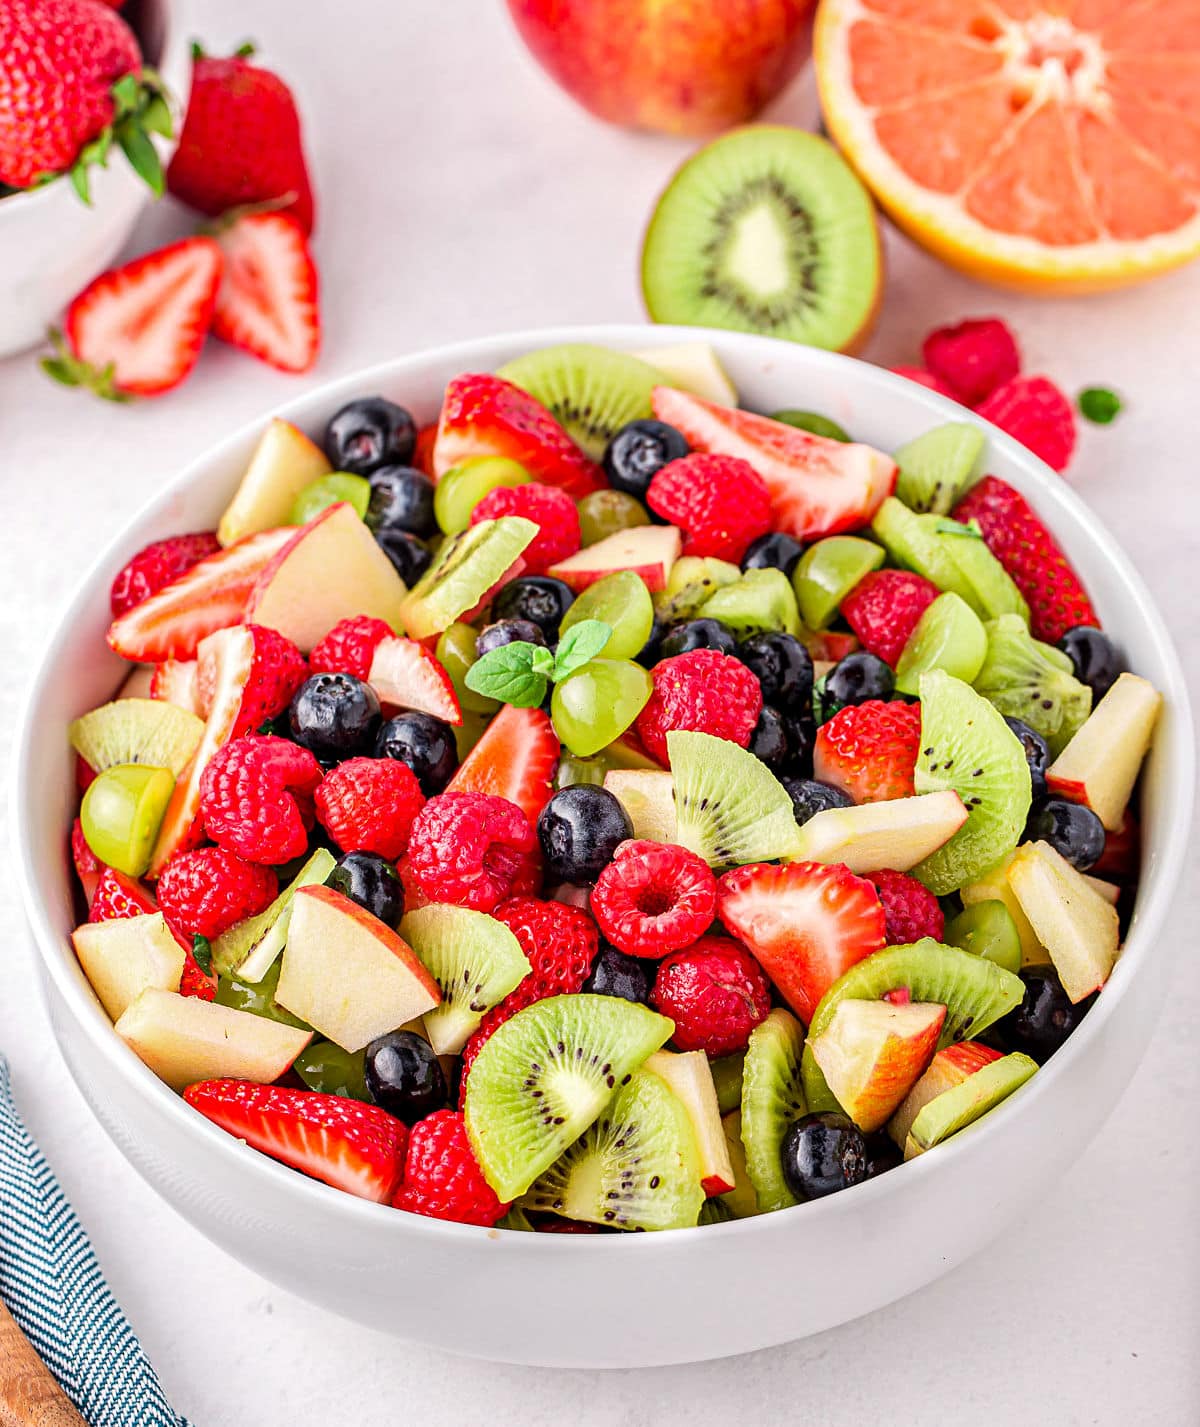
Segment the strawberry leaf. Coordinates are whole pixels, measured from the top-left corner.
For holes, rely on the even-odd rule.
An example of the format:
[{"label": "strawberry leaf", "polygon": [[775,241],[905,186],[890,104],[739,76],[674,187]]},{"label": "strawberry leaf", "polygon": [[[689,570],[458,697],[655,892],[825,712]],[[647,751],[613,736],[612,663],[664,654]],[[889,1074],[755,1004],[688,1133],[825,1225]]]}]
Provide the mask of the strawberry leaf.
[{"label": "strawberry leaf", "polygon": [[161,197],[165,191],[165,176],[161,161],[152,141],[144,130],[131,123],[122,123],[116,130],[117,141],[134,170],[150,188],[156,197]]}]

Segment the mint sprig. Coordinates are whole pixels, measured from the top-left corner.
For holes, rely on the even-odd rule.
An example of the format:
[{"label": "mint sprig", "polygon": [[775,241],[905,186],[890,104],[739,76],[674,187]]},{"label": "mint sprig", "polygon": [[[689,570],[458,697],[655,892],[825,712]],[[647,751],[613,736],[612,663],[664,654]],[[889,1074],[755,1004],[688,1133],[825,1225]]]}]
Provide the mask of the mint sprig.
[{"label": "mint sprig", "polygon": [[472,665],[465,678],[466,687],[476,693],[522,708],[538,707],[544,701],[549,685],[563,679],[597,656],[607,644],[612,634],[611,626],[600,620],[583,620],[569,629],[562,637],[554,654],[546,647],[523,641],[518,641],[490,651]]},{"label": "mint sprig", "polygon": [[212,975],[212,948],[208,938],[198,933],[193,938],[192,955],[200,969],[206,975]]}]

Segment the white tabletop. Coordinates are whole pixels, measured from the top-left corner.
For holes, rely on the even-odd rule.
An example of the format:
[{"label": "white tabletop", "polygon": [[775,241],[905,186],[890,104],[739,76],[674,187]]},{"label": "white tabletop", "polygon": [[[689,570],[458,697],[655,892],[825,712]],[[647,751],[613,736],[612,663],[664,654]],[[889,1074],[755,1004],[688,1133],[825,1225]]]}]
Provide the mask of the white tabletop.
[{"label": "white tabletop", "polygon": [[[394,1423],[644,1427],[674,1420],[704,1427],[792,1420],[829,1427],[941,1427],[952,1421],[1043,1427],[1096,1424],[1180,1427],[1200,1421],[1200,1194],[1195,984],[1182,973],[1144,1064],[1101,1135],[1030,1221],[924,1293],[809,1342],[703,1366],[597,1374],[504,1368],[436,1355],[348,1324],[269,1285],[212,1247],[143,1184],[92,1120],[56,1052],[30,973],[28,939],[10,881],[0,878],[0,912],[12,935],[0,967],[0,1038],[24,1112],[80,1212],[115,1288],[178,1406],[200,1427]],[[500,0],[439,0],[360,0],[339,10],[285,0],[208,0],[202,36],[215,51],[253,35],[300,93],[317,181],[326,347],[313,376],[289,379],[214,343],[187,387],[158,401],[116,408],[52,386],[25,356],[0,364],[0,572],[8,669],[0,684],[4,743],[30,666],[95,540],[116,529],[166,478],[224,432],[314,382],[439,341],[561,321],[638,320],[637,244],[652,201],[687,145],[610,129],[588,118],[536,72],[511,32]],[[1123,541],[1169,617],[1189,669],[1200,662],[1194,595],[1200,544],[1197,468],[1200,267],[1134,292],[1084,300],[1044,302],[997,294],[950,273],[889,235],[890,281],[880,327],[867,356],[891,364],[917,360],[918,340],[932,323],[1003,310],[1021,335],[1029,369],[1050,372],[1071,392],[1094,382],[1119,388],[1129,408],[1112,428],[1086,428],[1071,479]],[[1169,934],[1193,941],[1200,908],[1195,877],[1181,895]],[[139,250],[185,227],[183,214],[163,207],[138,235]],[[772,111],[777,118],[808,120],[812,101],[803,81]]]}]

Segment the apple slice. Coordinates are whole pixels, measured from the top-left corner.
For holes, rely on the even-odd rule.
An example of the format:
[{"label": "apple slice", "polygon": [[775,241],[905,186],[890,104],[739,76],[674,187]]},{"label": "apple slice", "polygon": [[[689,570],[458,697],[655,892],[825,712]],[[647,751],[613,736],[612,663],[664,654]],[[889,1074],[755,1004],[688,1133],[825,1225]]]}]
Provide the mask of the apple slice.
[{"label": "apple slice", "polygon": [[619,531],[579,551],[548,569],[546,574],[562,580],[577,594],[610,573],[628,570],[638,574],[652,593],[664,590],[671,568],[681,552],[682,534],[675,526],[647,525]]},{"label": "apple slice", "polygon": [[939,1050],[934,1056],[928,1068],[913,1087],[887,1124],[887,1133],[903,1151],[912,1123],[921,1109],[940,1094],[955,1087],[985,1066],[1003,1057],[1001,1052],[977,1042],[959,1042]]},{"label": "apple slice", "polygon": [[129,674],[120,687],[115,697],[117,701],[132,699],[148,699],[153,697],[151,689],[156,666],[148,664],[139,664]]},{"label": "apple slice", "polygon": [[912,1002],[900,1005],[885,1002],[847,999],[839,1003],[830,1024],[807,1043],[834,1096],[858,1127],[868,1133],[885,1125],[920,1077],[934,1054],[947,1007],[936,1003]]},{"label": "apple slice", "polygon": [[632,822],[634,838],[663,843],[673,843],[676,837],[676,818],[673,775],[666,771],[612,769],[605,773],[603,786],[621,802]]},{"label": "apple slice", "polygon": [[1128,672],[1122,673],[1046,772],[1046,781],[1049,792],[1087,806],[1098,816],[1107,831],[1119,830],[1141,765],[1149,748],[1163,698],[1149,681]]},{"label": "apple slice", "polygon": [[757,1193],[749,1178],[742,1134],[740,1109],[736,1109],[722,1117],[721,1125],[726,1144],[726,1150],[734,1175],[734,1189],[721,1196],[722,1202],[737,1219],[755,1217],[761,1212],[758,1206]]},{"label": "apple slice", "polygon": [[368,680],[384,706],[425,712],[454,725],[462,725],[461,708],[450,678],[438,660],[421,644],[409,639],[395,637],[383,640],[376,646],[369,671]]},{"label": "apple slice", "polygon": [[663,1079],[688,1112],[699,1152],[703,1188],[709,1197],[734,1190],[736,1182],[728,1146],[722,1126],[715,1086],[707,1058],[703,1051],[677,1053],[661,1050],[651,1054],[643,1066]]},{"label": "apple slice", "polygon": [[221,518],[218,528],[218,541],[226,547],[247,535],[287,524],[294,500],[305,487],[331,470],[330,463],[318,446],[294,425],[280,418],[273,418],[265,429],[252,455],[237,491]]},{"label": "apple slice", "polygon": [[290,883],[263,912],[239,922],[218,937],[212,944],[212,964],[217,973],[229,976],[236,975],[240,981],[255,984],[263,980],[283,949],[290,918],[292,899],[300,887],[324,883],[337,864],[327,848],[316,848]]},{"label": "apple slice", "polygon": [[1008,870],[1016,853],[1010,853],[1008,857],[974,882],[959,889],[965,907],[984,901],[995,900],[1001,901],[1012,916],[1020,941],[1023,966],[1046,964],[1047,954],[1008,881]]},{"label": "apple slice", "polygon": [[969,812],[956,792],[949,789],[915,796],[830,809],[817,813],[800,827],[797,842],[789,860],[844,864],[857,874],[882,870],[908,871],[948,841],[967,819]]},{"label": "apple slice", "polygon": [[654,368],[665,377],[665,385],[679,388],[718,406],[736,407],[738,403],[737,392],[711,344],[702,340],[640,350],[629,354]]},{"label": "apple slice", "polygon": [[198,661],[194,658],[186,660],[166,660],[154,665],[147,695],[153,699],[167,702],[203,718],[208,714],[203,705],[198,679]]},{"label": "apple slice", "polygon": [[416,1018],[440,1004],[441,994],[436,982],[412,950],[395,931],[343,895],[323,885],[310,885],[295,891],[275,1001],[347,1051],[357,1052],[378,1036]]},{"label": "apple slice", "polygon": [[178,992],[185,962],[185,954],[160,912],[83,924],[71,934],[78,959],[94,991],[112,1020],[116,1022],[147,987]]},{"label": "apple slice", "polygon": [[1112,906],[1117,906],[1120,898],[1120,888],[1115,884],[1086,873],[1082,877],[1086,885]]},{"label": "apple slice", "polygon": [[145,989],[116,1022],[115,1031],[155,1074],[178,1092],[201,1080],[228,1078],[270,1083],[281,1077],[311,1040],[313,1034],[255,1014],[152,987]]},{"label": "apple slice", "polygon": [[1078,1003],[1103,986],[1112,971],[1119,949],[1119,918],[1116,908],[1089,887],[1083,876],[1047,843],[1042,841],[1019,846],[1008,870],[1009,884],[1056,970],[1071,1002]]}]

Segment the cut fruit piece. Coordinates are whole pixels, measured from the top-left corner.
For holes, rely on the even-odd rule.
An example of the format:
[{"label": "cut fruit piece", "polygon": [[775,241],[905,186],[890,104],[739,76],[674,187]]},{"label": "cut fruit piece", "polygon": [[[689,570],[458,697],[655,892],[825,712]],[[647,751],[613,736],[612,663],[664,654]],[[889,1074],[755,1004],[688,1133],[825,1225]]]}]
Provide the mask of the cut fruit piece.
[{"label": "cut fruit piece", "polygon": [[673,778],[671,773],[664,771],[612,769],[604,774],[603,786],[621,802],[633,825],[633,836],[638,839],[672,844],[677,837]]},{"label": "cut fruit piece", "polygon": [[1083,874],[1083,880],[1089,887],[1111,905],[1116,906],[1119,902],[1121,890],[1116,884],[1095,877],[1089,874]]},{"label": "cut fruit piece", "polygon": [[1002,1057],[983,1067],[956,1087],[945,1091],[925,1104],[915,1116],[904,1142],[904,1156],[907,1161],[928,1150],[979,1119],[1014,1092],[1034,1075],[1038,1068],[1037,1063],[1025,1054],[1017,1052]]},{"label": "cut fruit piece", "polygon": [[309,885],[295,891],[276,998],[277,1002],[347,1051],[356,1051],[381,1034],[394,1029],[440,1004],[440,989],[408,945],[392,929],[341,894],[324,885]]},{"label": "cut fruit piece", "polygon": [[1162,695],[1145,679],[1123,671],[1047,771],[1046,779],[1049,792],[1085,805],[1095,812],[1109,833],[1119,830],[1143,761],[1148,751],[1162,704]]},{"label": "cut fruit piece", "polygon": [[716,619],[730,629],[739,640],[757,632],[782,631],[798,637],[801,628],[796,599],[792,584],[782,570],[769,568],[747,570],[738,580],[715,591],[700,609],[703,617]]},{"label": "cut fruit piece", "polygon": [[997,898],[983,900],[964,906],[963,910],[946,923],[942,934],[944,942],[981,956],[1012,972],[1019,972],[1022,965],[1022,944],[1015,920],[1004,901]]},{"label": "cut fruit piece", "polygon": [[221,518],[217,533],[220,544],[228,546],[248,535],[286,525],[294,501],[305,487],[331,470],[330,463],[320,448],[295,426],[280,418],[273,418],[260,438],[236,492]]},{"label": "cut fruit piece", "polygon": [[895,496],[913,511],[947,515],[974,481],[985,444],[984,432],[975,424],[964,422],[950,422],[923,433],[893,453],[899,469]]},{"label": "cut fruit piece", "polygon": [[293,896],[302,887],[324,883],[337,864],[332,854],[327,848],[318,848],[310,856],[289,884],[262,913],[237,923],[212,943],[212,966],[219,975],[230,976],[236,974],[239,980],[249,983],[259,983],[274,964],[285,944]]},{"label": "cut fruit piece", "polygon": [[723,1056],[709,1062],[717,1096],[720,1113],[723,1116],[740,1107],[743,1087],[744,1063],[744,1052]]},{"label": "cut fruit piece", "polygon": [[551,717],[556,733],[570,752],[585,758],[599,754],[611,741],[631,728],[651,697],[654,686],[650,672],[634,661],[593,658],[555,684],[551,698]]},{"label": "cut fruit piece", "polygon": [[965,907],[969,908],[992,899],[1003,903],[1013,921],[1020,942],[1022,966],[1045,964],[1047,954],[1009,884],[1007,873],[1015,853],[1010,853],[1004,860],[983,874],[975,881],[960,888],[960,895]]},{"label": "cut fruit piece", "polygon": [[584,548],[548,569],[547,574],[561,580],[577,593],[615,571],[630,571],[638,575],[652,593],[663,590],[682,546],[682,533],[674,526],[648,525],[621,530],[590,546]]},{"label": "cut fruit piece", "polygon": [[428,713],[452,725],[462,724],[462,712],[449,675],[435,657],[423,645],[413,640],[396,637],[381,640],[374,650],[368,680],[385,709],[407,709]]},{"label": "cut fruit piece", "polygon": [[499,1198],[510,1201],[523,1194],[603,1112],[615,1089],[673,1034],[674,1022],[641,1006],[615,997],[579,994],[548,997],[520,1011],[489,1036],[473,1063],[467,1082],[464,1110],[469,1139],[485,1176]]},{"label": "cut fruit piece", "polygon": [[459,534],[471,525],[474,509],[491,492],[498,489],[511,489],[533,482],[530,473],[514,461],[500,457],[474,457],[447,471],[437,482],[434,495],[434,510],[437,526],[445,534]]},{"label": "cut fruit piece", "polygon": [[672,731],[665,736],[674,784],[677,841],[716,868],[790,856],[798,835],[792,800],[784,787],[754,755],[728,740],[698,732]]},{"label": "cut fruit piece", "polygon": [[968,812],[957,792],[947,790],[918,796],[873,802],[818,812],[799,828],[797,843],[789,856],[791,860],[843,864],[856,874],[890,869],[904,873],[942,847],[967,822]]},{"label": "cut fruit piece", "polygon": [[198,662],[195,658],[187,660],[166,660],[154,665],[147,696],[155,700],[164,701],[204,719],[206,712],[201,702],[197,676],[198,672]]},{"label": "cut fruit piece", "polygon": [[756,1212],[768,1212],[797,1203],[783,1176],[780,1151],[789,1126],[806,1113],[807,1108],[800,1077],[800,1064],[804,1041],[804,1028],[788,1011],[777,1007],[750,1034],[743,1069],[741,1108],[738,1118],[746,1175],[752,1183]]},{"label": "cut fruit piece", "polygon": [[759,1213],[757,1193],[749,1178],[744,1145],[742,1139],[741,1116],[740,1109],[736,1109],[722,1117],[722,1125],[735,1181],[735,1188],[721,1197],[720,1202],[736,1219],[756,1217]]},{"label": "cut fruit piece", "polygon": [[713,1196],[735,1190],[735,1178],[721,1122],[716,1090],[708,1059],[703,1051],[671,1052],[663,1050],[653,1053],[645,1063],[644,1069],[662,1078],[687,1111],[698,1153],[701,1184],[706,1195]]},{"label": "cut fruit piece", "polygon": [[435,904],[407,913],[398,930],[441,989],[441,1004],[424,1014],[425,1033],[436,1054],[458,1054],[486,1012],[501,1001],[528,975],[532,967],[509,927],[483,913],[459,906]]},{"label": "cut fruit piece", "polygon": [[137,665],[128,675],[120,687],[116,696],[116,700],[147,699],[153,698],[152,687],[156,666],[146,665]]},{"label": "cut fruit piece", "polygon": [[938,1050],[928,1068],[913,1087],[889,1121],[886,1130],[899,1149],[904,1149],[912,1123],[920,1112],[930,1101],[962,1084],[970,1077],[1002,1057],[1002,1052],[972,1041],[958,1043]]},{"label": "cut fruit piece", "polygon": [[120,1017],[114,1029],[119,1036],[160,1079],[177,1092],[199,1081],[225,1077],[267,1083],[277,1080],[310,1041],[312,1033],[194,997],[152,987],[145,989]]},{"label": "cut fruit piece", "polygon": [[853,536],[835,536],[817,541],[802,555],[792,577],[800,614],[805,626],[812,630],[822,630],[831,623],[844,599],[865,577],[883,564],[886,554],[880,544]]},{"label": "cut fruit piece", "polygon": [[193,756],[204,732],[204,722],[197,716],[174,704],[151,698],[125,697],[94,709],[72,722],[68,729],[68,736],[72,747],[94,772],[99,773],[115,765],[143,764],[166,769],[177,779]]},{"label": "cut fruit piece", "polygon": [[157,913],[83,924],[72,933],[72,940],[80,963],[94,991],[111,1019],[116,1022],[148,986],[166,992],[178,991],[185,961],[184,951],[166,925],[162,914]]},{"label": "cut fruit piece", "polygon": [[258,1015],[304,1030],[312,1030],[309,1025],[278,1005],[276,997],[280,967],[276,961],[258,982],[249,982],[236,975],[218,977],[214,1000],[218,1003],[239,1010]]},{"label": "cut fruit piece", "polygon": [[1008,870],[1009,884],[1051,960],[1072,1003],[1078,1003],[1104,985],[1112,971],[1119,951],[1119,919],[1117,909],[1092,889],[1083,876],[1045,841],[1020,846]]},{"label": "cut fruit piece", "polygon": [[915,1002],[893,1004],[883,1001],[844,1000],[838,1004],[828,1025],[808,1041],[813,1057],[841,1108],[859,1128],[868,1133],[883,1127],[923,1073],[933,1055],[946,1011],[944,1004]]},{"label": "cut fruit piece", "polygon": [[646,232],[642,252],[642,289],[649,315],[657,322],[716,327],[774,336],[834,350],[853,350],[865,340],[874,322],[883,275],[878,227],[870,198],[835,149],[821,137],[793,128],[760,124],[738,129],[708,144],[681,166],[658,202]]},{"label": "cut fruit piece", "polygon": [[609,625],[611,633],[601,652],[609,659],[634,659],[645,646],[652,632],[654,619],[654,607],[650,593],[644,581],[634,571],[622,570],[605,576],[591,585],[570,605],[559,624],[559,639],[580,622],[593,618]]},{"label": "cut fruit piece", "polygon": [[93,779],[84,794],[80,809],[80,821],[87,844],[98,860],[131,877],[140,877],[146,872],[154,844],[176,782],[169,770],[140,764],[109,767]]},{"label": "cut fruit piece", "polygon": [[506,704],[489,724],[447,785],[446,792],[475,792],[504,798],[520,807],[534,824],[551,796],[560,753],[560,744],[548,716],[539,709],[525,709]]},{"label": "cut fruit piece", "polygon": [[991,621],[985,626],[988,639],[987,655],[974,681],[976,690],[1004,715],[1020,719],[1045,738],[1053,754],[1059,754],[1087,720],[1091,710],[1092,689],[1074,677],[1074,667],[1068,655],[1050,645],[1034,640],[1021,618],[1010,614]]},{"label": "cut fruit piece", "polygon": [[460,618],[465,622],[498,585],[539,531],[537,524],[522,517],[511,516],[482,521],[444,542],[432,564],[401,602],[399,626],[412,638],[422,640],[440,633]]},{"label": "cut fruit piece", "polygon": [[655,608],[661,622],[666,626],[694,617],[715,591],[739,580],[742,572],[738,566],[714,557],[682,556],[672,566],[665,588],[655,596]]},{"label": "cut fruit piece", "polygon": [[940,595],[926,608],[901,652],[897,662],[895,687],[899,692],[911,695],[918,694],[921,675],[935,668],[941,669],[966,683],[972,683],[982,667],[988,650],[988,637],[982,621],[957,594],[950,592]]},{"label": "cut fruit piece", "polygon": [[677,387],[718,405],[734,407],[738,404],[738,393],[710,343],[699,341],[640,350],[630,354],[656,369],[661,375],[661,384]]}]

